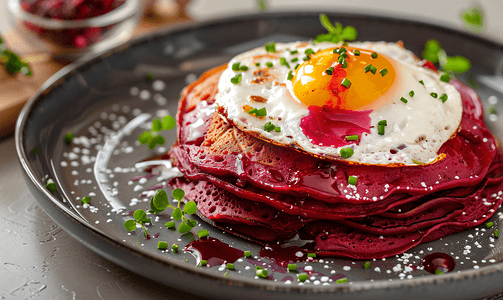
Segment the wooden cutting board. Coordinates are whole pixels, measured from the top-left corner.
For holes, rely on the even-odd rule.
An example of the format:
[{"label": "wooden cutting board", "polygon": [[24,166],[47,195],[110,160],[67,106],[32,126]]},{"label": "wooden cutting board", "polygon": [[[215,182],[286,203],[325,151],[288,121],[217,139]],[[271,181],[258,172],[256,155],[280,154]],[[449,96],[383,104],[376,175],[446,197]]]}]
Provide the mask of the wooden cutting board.
[{"label": "wooden cutting board", "polygon": [[[67,64],[63,62],[53,60],[49,53],[38,52],[34,47],[15,31],[1,35],[8,49],[17,53],[26,61],[30,64],[33,75],[29,76],[25,76],[20,74],[13,76],[9,75],[5,70],[4,66],[0,66],[0,137],[10,134],[14,131],[16,120],[22,108],[29,98],[34,95],[44,82]],[[157,14],[146,14],[136,29],[134,36],[139,36],[155,30],[161,27],[169,26],[171,24],[189,21],[189,18],[184,14],[179,14],[176,16],[167,17]]]}]

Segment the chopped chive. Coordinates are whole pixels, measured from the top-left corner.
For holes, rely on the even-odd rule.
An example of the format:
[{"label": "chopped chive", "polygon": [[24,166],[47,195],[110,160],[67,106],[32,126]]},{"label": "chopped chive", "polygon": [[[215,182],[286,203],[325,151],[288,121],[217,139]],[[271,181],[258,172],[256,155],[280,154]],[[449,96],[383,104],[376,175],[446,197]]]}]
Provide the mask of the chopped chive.
[{"label": "chopped chive", "polygon": [[288,271],[291,272],[296,272],[297,268],[297,265],[295,264],[288,264],[287,267]]},{"label": "chopped chive", "polygon": [[382,120],[378,122],[378,125],[382,125],[387,126],[387,120]]},{"label": "chopped chive", "polygon": [[347,158],[351,157],[354,153],[354,150],[351,148],[341,148],[340,150],[340,154],[342,158]]},{"label": "chopped chive", "polygon": [[494,236],[497,238],[499,238],[499,229],[496,229],[494,232]]},{"label": "chopped chive", "polygon": [[202,266],[206,266],[207,264],[207,260],[201,260],[200,265]]},{"label": "chopped chive", "polygon": [[346,278],[342,278],[337,280],[336,281],[337,284],[346,283],[348,282],[348,279]]},{"label": "chopped chive", "polygon": [[371,64],[370,64],[364,67],[365,74],[366,73],[370,72],[369,71],[373,73],[371,74],[375,74],[377,70],[378,69]]},{"label": "chopped chive", "polygon": [[280,59],[280,64],[286,66],[288,68],[290,68],[290,66],[286,60],[287,59],[283,57],[281,58]]},{"label": "chopped chive", "polygon": [[227,263],[227,269],[232,270],[236,269],[235,268],[234,264],[232,263]]},{"label": "chopped chive", "polygon": [[310,58],[309,56],[305,56],[303,59],[303,61],[307,61],[311,59]]},{"label": "chopped chive", "polygon": [[343,58],[347,58],[348,56],[346,52],[344,52],[340,54],[338,58],[339,60]]},{"label": "chopped chive", "polygon": [[419,165],[423,165],[424,163],[420,161],[413,159],[411,159],[413,163]]},{"label": "chopped chive", "polygon": [[268,68],[272,68],[273,67],[273,63],[271,62],[266,62],[266,65]]},{"label": "chopped chive", "polygon": [[255,116],[259,117],[263,117],[267,115],[266,108],[264,107],[260,109],[259,109],[255,112]]},{"label": "chopped chive", "polygon": [[445,273],[443,272],[438,269],[435,270],[435,275],[441,275]]},{"label": "chopped chive", "polygon": [[147,73],[146,78],[147,81],[152,81],[153,79],[153,74],[151,73]]},{"label": "chopped chive", "polygon": [[299,50],[293,50],[295,51],[290,51],[291,56],[292,55],[300,53],[297,51]]},{"label": "chopped chive", "polygon": [[209,235],[209,234],[208,230],[204,229],[199,231],[198,230],[198,234],[199,238],[208,237]]},{"label": "chopped chive", "polygon": [[354,55],[356,56],[360,56],[360,51],[358,50],[354,50]]},{"label": "chopped chive", "polygon": [[294,68],[295,69],[297,69],[300,65],[301,64],[297,64]]},{"label": "chopped chive", "polygon": [[264,126],[264,130],[268,132],[269,132],[275,129],[275,125],[270,122],[267,122]]},{"label": "chopped chive", "polygon": [[442,100],[443,103],[445,103],[448,98],[447,94],[443,93],[440,97],[439,99]]},{"label": "chopped chive", "polygon": [[293,79],[293,73],[294,72],[290,71],[287,76],[287,80],[291,80],[290,81]]},{"label": "chopped chive", "polygon": [[343,58],[340,63],[342,68],[347,68],[347,60],[344,58]]},{"label": "chopped chive", "polygon": [[414,92],[412,89],[409,93],[409,96],[412,97],[414,96]]},{"label": "chopped chive", "polygon": [[348,184],[355,185],[356,185],[357,181],[357,177],[355,176],[349,176],[348,179]]},{"label": "chopped chive", "polygon": [[71,144],[73,140],[74,136],[72,132],[68,132],[65,136],[64,138],[64,142],[67,144]]},{"label": "chopped chive", "polygon": [[339,54],[340,53],[340,49],[339,48],[335,48],[333,51],[333,53]]},{"label": "chopped chive", "polygon": [[341,47],[339,50],[339,54],[340,52],[341,54],[347,52],[347,49],[345,47]]},{"label": "chopped chive", "polygon": [[175,228],[176,225],[174,221],[170,221],[165,223],[166,228],[171,229],[171,228]]},{"label": "chopped chive", "polygon": [[436,93],[430,93],[430,94],[433,98],[437,98],[438,96],[438,94]]},{"label": "chopped chive", "polygon": [[492,228],[490,227],[494,226],[494,222],[487,222],[486,225],[487,228]]},{"label": "chopped chive", "polygon": [[330,75],[334,74],[333,73],[334,68],[332,67],[328,67],[330,68],[326,69],[326,74]]},{"label": "chopped chive", "polygon": [[48,189],[50,193],[55,194],[56,189],[56,185],[55,184],[52,180],[46,184],[46,188]]},{"label": "chopped chive", "polygon": [[364,264],[364,269],[369,269],[371,266],[371,262],[370,261],[366,261]]},{"label": "chopped chive", "polygon": [[346,136],[346,141],[357,141],[359,140],[359,136],[357,135],[348,135],[350,136]]},{"label": "chopped chive", "polygon": [[385,125],[378,125],[378,134],[380,135],[384,135],[385,133]]},{"label": "chopped chive", "polygon": [[238,69],[242,71],[247,71],[249,68],[246,66],[242,66]]},{"label": "chopped chive", "polygon": [[444,82],[448,82],[446,83],[450,82],[450,78],[449,74],[445,73],[447,74],[444,74],[440,76],[440,80]]},{"label": "chopped chive", "polygon": [[266,51],[269,52],[275,53],[276,51],[275,47],[275,43],[273,42],[271,42],[264,45]]},{"label": "chopped chive", "polygon": [[235,62],[237,63],[232,64],[232,70],[235,71],[239,71],[240,67],[240,62]]},{"label": "chopped chive", "polygon": [[259,269],[261,270],[256,270],[256,276],[258,276],[260,278],[267,278],[268,276],[268,271],[265,269]]},{"label": "chopped chive", "polygon": [[495,108],[494,105],[490,105],[488,110],[489,114],[495,114],[496,110],[495,112]]},{"label": "chopped chive", "polygon": [[223,276],[226,277],[228,277],[229,273],[227,272],[225,272]]},{"label": "chopped chive", "polygon": [[232,78],[231,79],[231,83],[235,84],[239,84],[241,82],[242,78],[242,74],[238,74]]},{"label": "chopped chive", "polygon": [[92,197],[84,197],[81,199],[81,203],[84,204],[90,204],[91,198]]},{"label": "chopped chive", "polygon": [[168,243],[165,241],[159,241],[157,247],[157,249],[162,250],[166,250],[168,247]]},{"label": "chopped chive", "polygon": [[344,78],[341,83],[341,85],[347,88],[350,88],[351,84],[351,82],[346,78]]},{"label": "chopped chive", "polygon": [[310,55],[315,53],[313,49],[309,48],[307,49],[306,49],[304,53],[307,55]]},{"label": "chopped chive", "polygon": [[176,253],[178,252],[178,247],[179,249],[178,245],[174,244],[173,243],[172,247],[171,247],[173,252]]},{"label": "chopped chive", "polygon": [[256,266],[255,269],[255,271],[260,270],[264,269],[262,268],[264,267]]},{"label": "chopped chive", "polygon": [[248,258],[251,257],[251,251],[244,251],[244,256]]},{"label": "chopped chive", "polygon": [[374,51],[371,55],[372,58],[376,59],[378,56],[379,55],[375,52]]},{"label": "chopped chive", "polygon": [[388,70],[385,68],[379,71],[382,76],[383,77],[388,74]]},{"label": "chopped chive", "polygon": [[291,62],[294,63],[298,61],[298,58],[296,57],[292,59]]},{"label": "chopped chive", "polygon": [[258,63],[255,63],[255,66],[259,67],[260,66],[260,62],[256,62]]},{"label": "chopped chive", "polygon": [[300,273],[299,275],[298,273],[297,279],[298,277],[298,281],[303,282],[305,282],[308,278],[308,274],[306,273]]},{"label": "chopped chive", "polygon": [[281,132],[281,127],[275,127],[274,131],[275,129],[275,132]]},{"label": "chopped chive", "polygon": [[419,83],[423,85],[424,85],[424,81],[422,80],[420,80]]},{"label": "chopped chive", "polygon": [[405,103],[408,103],[408,100],[406,98],[402,97],[401,96],[400,100]]},{"label": "chopped chive", "polygon": [[257,112],[257,108],[253,108],[248,111],[249,114],[253,114]]},{"label": "chopped chive", "polygon": [[316,253],[307,253],[307,257],[312,258],[316,258]]}]

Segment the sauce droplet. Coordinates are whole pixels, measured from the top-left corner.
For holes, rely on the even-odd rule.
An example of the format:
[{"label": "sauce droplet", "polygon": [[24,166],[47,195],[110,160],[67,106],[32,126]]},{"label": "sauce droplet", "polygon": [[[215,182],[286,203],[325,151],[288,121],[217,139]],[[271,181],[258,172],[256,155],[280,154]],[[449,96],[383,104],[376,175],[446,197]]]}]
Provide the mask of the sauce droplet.
[{"label": "sauce droplet", "polygon": [[214,238],[206,237],[190,243],[185,247],[185,251],[191,252],[195,257],[198,264],[199,264],[201,260],[206,260],[209,267],[223,264],[224,262],[228,262],[233,263],[239,258],[244,257],[244,251],[237,249]]},{"label": "sauce droplet", "polygon": [[439,271],[443,273],[451,272],[455,267],[456,264],[454,260],[450,255],[443,253],[438,252],[434,253],[428,255],[423,258],[422,263],[424,269],[430,273],[435,274]]}]

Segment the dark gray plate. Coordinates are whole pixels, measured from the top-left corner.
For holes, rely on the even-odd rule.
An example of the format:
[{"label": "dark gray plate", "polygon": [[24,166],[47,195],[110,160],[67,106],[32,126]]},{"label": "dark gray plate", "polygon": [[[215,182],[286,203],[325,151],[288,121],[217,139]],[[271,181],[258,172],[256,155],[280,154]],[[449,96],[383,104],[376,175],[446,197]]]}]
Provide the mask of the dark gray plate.
[{"label": "dark gray plate", "polygon": [[[159,238],[145,239],[140,229],[130,235],[122,226],[129,217],[115,211],[123,205],[127,210],[148,209],[148,197],[140,194],[148,188],[165,182],[166,173],[139,181],[130,181],[133,177],[147,174],[135,167],[135,163],[167,150],[163,147],[153,152],[135,143],[135,139],[145,128],[152,115],[174,114],[181,89],[205,70],[224,63],[239,52],[259,46],[270,41],[284,42],[309,39],[324,31],[315,13],[283,13],[249,16],[181,27],[143,37],[91,59],[81,61],[62,70],[44,85],[39,93],[30,100],[21,113],[16,127],[16,146],[28,185],[44,210],[64,229],[90,249],[118,264],[152,280],[200,295],[214,298],[271,299],[316,299],[323,298],[358,299],[366,297],[377,299],[411,298],[474,299],[503,292],[503,239],[493,239],[493,231],[501,222],[498,213],[491,219],[497,224],[491,229],[479,227],[416,247],[403,255],[383,260],[373,261],[370,269],[364,270],[362,261],[343,259],[330,259],[298,264],[300,269],[313,270],[313,278],[300,286],[294,276],[264,259],[237,260],[235,272],[216,267],[208,268],[196,267],[196,258],[182,250],[178,254],[156,250],[157,241],[162,240],[178,244],[181,248],[195,238],[191,234],[183,237],[162,227],[170,215],[164,213],[147,228],[150,235],[160,233]],[[449,55],[462,55],[471,59],[474,69],[461,80],[479,85],[477,91],[485,105],[495,104],[496,112],[503,110],[497,99],[503,97],[502,86],[497,76],[502,74],[503,48],[495,43],[448,29],[411,21],[334,13],[329,18],[358,28],[359,40],[404,41],[405,46],[419,55],[425,42],[432,37],[439,40]],[[440,276],[432,275],[421,269],[421,258],[432,252],[444,252],[456,258],[456,267],[453,272]],[[242,250],[249,250],[255,255],[261,250],[259,245],[226,234],[200,221],[195,230],[208,229],[211,236]],[[488,127],[499,139],[503,138],[502,121],[498,116],[486,114]],[[269,280],[255,279],[253,266],[262,262],[273,274]],[[44,188],[48,178],[52,178],[57,184],[56,194],[52,195]],[[65,134],[70,131],[77,137],[71,146],[63,142]],[[92,206],[85,208],[80,205],[80,198],[92,195]],[[165,135],[167,148],[175,139],[174,131]],[[349,283],[337,284],[334,280],[347,276]],[[145,79],[147,72],[154,75],[153,83]],[[31,154],[33,148],[39,153]]]}]

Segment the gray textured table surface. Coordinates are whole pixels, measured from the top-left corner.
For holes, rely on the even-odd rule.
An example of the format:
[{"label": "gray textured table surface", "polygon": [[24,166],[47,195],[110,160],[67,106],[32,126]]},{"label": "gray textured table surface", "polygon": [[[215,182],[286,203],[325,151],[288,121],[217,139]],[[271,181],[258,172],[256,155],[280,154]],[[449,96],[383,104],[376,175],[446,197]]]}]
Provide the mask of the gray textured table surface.
[{"label": "gray textured table surface", "polygon": [[30,299],[34,298],[45,299],[167,299],[171,300],[186,299],[202,299],[183,292],[161,286],[110,262],[91,251],[70,236],[45,214],[29,191],[22,177],[22,171],[17,158],[13,135],[0,140],[0,241],[0,299]]}]

